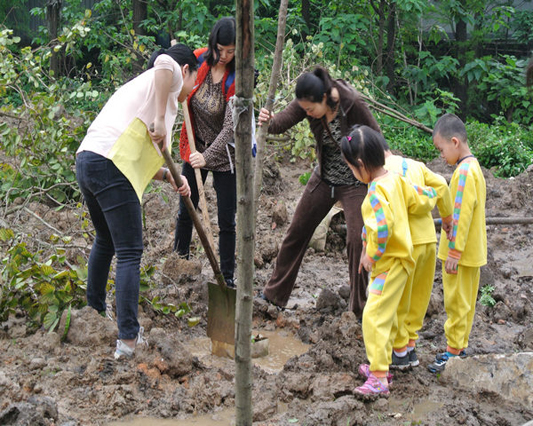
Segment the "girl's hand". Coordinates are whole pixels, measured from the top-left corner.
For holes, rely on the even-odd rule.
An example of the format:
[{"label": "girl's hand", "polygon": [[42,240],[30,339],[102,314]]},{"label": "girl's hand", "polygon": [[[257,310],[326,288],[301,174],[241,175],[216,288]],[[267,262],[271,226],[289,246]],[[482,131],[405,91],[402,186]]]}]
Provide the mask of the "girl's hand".
[{"label": "girl's hand", "polygon": [[156,118],[149,128],[149,135],[153,142],[159,146],[161,150],[165,149],[166,141],[166,136],[167,134],[164,119],[160,119]]},{"label": "girl's hand", "polygon": [[258,126],[261,126],[263,122],[265,122],[274,117],[274,114],[266,109],[265,108],[261,108],[258,118]]},{"label": "girl's hand", "polygon": [[365,270],[365,271],[369,272],[372,270],[373,264],[372,260],[367,256],[365,255],[361,260],[361,265]]},{"label": "girl's hand", "polygon": [[190,154],[189,161],[192,167],[195,168],[201,168],[205,167],[206,163],[204,156],[200,153],[199,152],[195,152]]}]

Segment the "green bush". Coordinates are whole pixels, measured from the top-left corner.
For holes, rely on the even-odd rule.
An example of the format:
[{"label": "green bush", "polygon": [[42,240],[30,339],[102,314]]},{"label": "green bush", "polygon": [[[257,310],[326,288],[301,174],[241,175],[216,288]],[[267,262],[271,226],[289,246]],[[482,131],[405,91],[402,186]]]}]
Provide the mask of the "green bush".
[{"label": "green bush", "polygon": [[[82,258],[77,259],[81,266],[68,265],[65,255],[65,250],[61,248],[55,248],[50,256],[43,256],[42,250],[31,253],[21,235],[17,235],[10,229],[0,228],[0,248],[4,254],[0,266],[1,285],[0,290],[0,321],[4,321],[17,310],[21,310],[28,316],[31,326],[38,327],[42,325],[49,331],[53,331],[56,327],[64,310],[72,308],[79,308],[85,305],[85,301],[87,268]],[[69,244],[70,237],[63,237],[51,236],[52,246],[57,243]]]},{"label": "green bush", "polygon": [[432,161],[439,153],[434,146],[430,134],[405,123],[398,122],[397,120],[387,119],[384,118],[380,123],[383,134],[391,149],[400,151],[402,155],[424,162]]},{"label": "green bush", "polygon": [[470,148],[482,166],[489,169],[493,169],[495,176],[502,177],[510,177],[515,176],[523,172],[533,162],[533,127],[528,129],[521,126],[515,123],[507,124],[504,119],[499,119],[493,126],[475,121],[467,123],[467,131]]}]

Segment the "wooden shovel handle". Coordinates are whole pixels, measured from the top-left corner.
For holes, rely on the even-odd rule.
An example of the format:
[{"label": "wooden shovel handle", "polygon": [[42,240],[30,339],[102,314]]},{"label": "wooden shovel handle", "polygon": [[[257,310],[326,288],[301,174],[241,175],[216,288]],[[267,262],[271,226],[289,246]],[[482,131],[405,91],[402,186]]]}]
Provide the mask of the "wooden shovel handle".
[{"label": "wooden shovel handle", "polygon": [[[205,194],[201,171],[199,168],[194,168],[199,197],[199,201],[203,217],[203,222],[209,243],[214,250],[214,241],[210,223],[210,219]],[[196,151],[195,140],[189,113],[187,100],[182,102],[182,107],[185,120],[185,124],[187,132],[188,140],[191,153],[195,153]]]},{"label": "wooden shovel handle", "polygon": [[[224,278],[222,274],[216,257],[200,221],[190,197],[182,197],[185,205],[192,220],[205,251],[218,284],[225,289],[226,285]],[[167,149],[163,149],[162,151],[166,164],[178,187],[182,186],[183,182],[180,174],[172,159],[171,155]]]}]

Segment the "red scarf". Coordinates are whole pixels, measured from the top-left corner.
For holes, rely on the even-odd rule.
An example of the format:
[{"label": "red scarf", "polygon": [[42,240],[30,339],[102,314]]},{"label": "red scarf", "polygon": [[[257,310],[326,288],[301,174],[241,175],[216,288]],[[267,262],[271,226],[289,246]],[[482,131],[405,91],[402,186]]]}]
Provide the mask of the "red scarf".
[{"label": "red scarf", "polygon": [[[194,135],[194,116],[190,104],[192,97],[206,78],[211,69],[211,68],[204,59],[198,71],[198,72],[195,86],[189,95],[187,99],[193,133]],[[184,121],[180,135],[180,156],[184,161],[189,162],[190,150],[186,126]],[[225,91],[226,81],[231,70],[227,67],[222,80],[222,91],[227,103],[235,93],[235,80],[230,86],[227,93],[224,93]],[[197,58],[209,49],[206,48],[195,49],[194,53]]]}]

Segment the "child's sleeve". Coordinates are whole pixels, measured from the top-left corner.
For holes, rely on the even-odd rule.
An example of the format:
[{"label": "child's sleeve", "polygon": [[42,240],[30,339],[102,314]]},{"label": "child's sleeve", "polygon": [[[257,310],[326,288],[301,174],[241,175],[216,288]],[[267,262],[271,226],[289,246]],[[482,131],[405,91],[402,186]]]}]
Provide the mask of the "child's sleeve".
[{"label": "child's sleeve", "polygon": [[469,232],[474,210],[477,204],[478,196],[478,190],[475,179],[469,171],[470,163],[463,163],[458,171],[458,185],[454,200],[453,223],[453,232],[451,240],[449,242],[449,256],[460,260],[463,251],[464,251]]},{"label": "child's sleeve", "polygon": [[421,186],[410,183],[407,179],[401,178],[403,183],[405,199],[409,214],[419,215],[426,214],[434,208],[437,200],[437,193],[435,189],[429,186]]},{"label": "child's sleeve", "polygon": [[373,212],[365,221],[366,245],[366,256],[374,263],[381,259],[385,252],[388,240],[391,234],[391,230],[394,222],[392,212],[387,201],[385,199],[381,200],[376,192],[368,195]]},{"label": "child's sleeve", "polygon": [[423,166],[423,171],[424,175],[425,185],[431,187],[436,191],[437,195],[437,199],[436,204],[439,211],[439,215],[444,219],[452,215],[453,211],[452,199],[448,184],[444,178],[440,175],[433,172],[424,165]]}]

